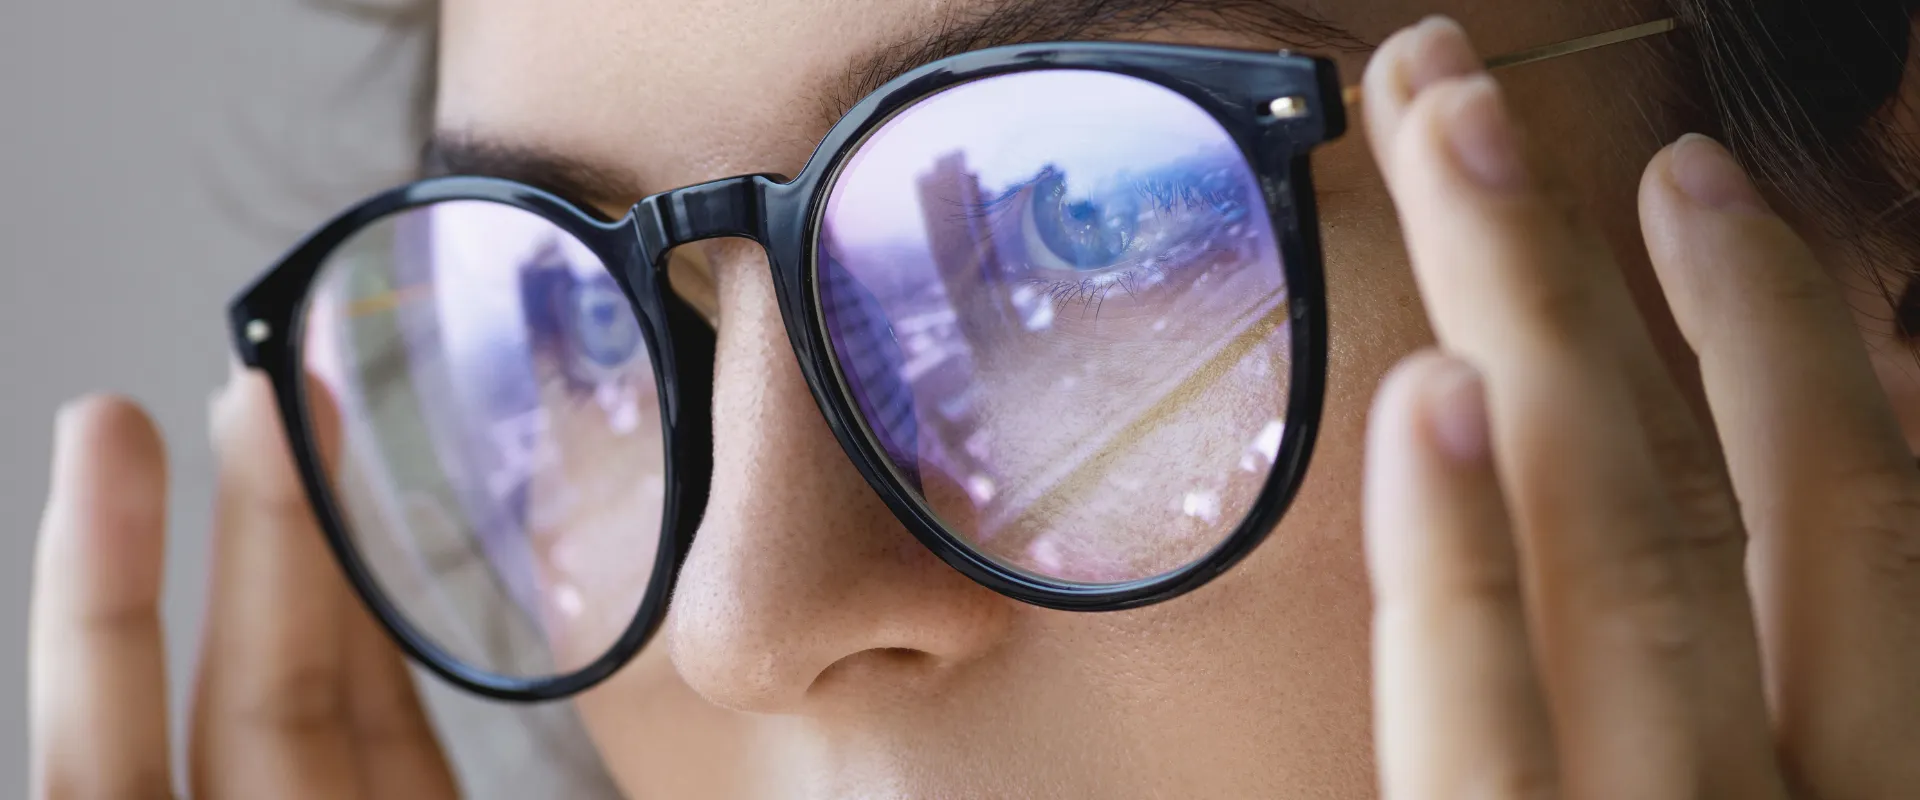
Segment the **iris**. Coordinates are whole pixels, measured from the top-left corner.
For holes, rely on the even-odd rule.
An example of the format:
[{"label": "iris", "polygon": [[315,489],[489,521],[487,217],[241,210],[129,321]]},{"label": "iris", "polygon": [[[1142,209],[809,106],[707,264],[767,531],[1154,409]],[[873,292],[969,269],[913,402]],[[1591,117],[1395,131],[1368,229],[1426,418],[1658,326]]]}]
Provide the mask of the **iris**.
[{"label": "iris", "polygon": [[577,284],[574,296],[573,309],[564,322],[580,356],[595,366],[610,369],[622,367],[636,355],[641,346],[641,332],[625,297],[611,279],[604,276],[594,276]]},{"label": "iris", "polygon": [[1068,266],[1077,270],[1097,270],[1114,265],[1126,255],[1135,242],[1140,212],[1138,205],[1126,191],[1110,197],[1071,197],[1065,174],[1052,170],[1034,184],[1031,211],[1034,231],[1050,252]]}]

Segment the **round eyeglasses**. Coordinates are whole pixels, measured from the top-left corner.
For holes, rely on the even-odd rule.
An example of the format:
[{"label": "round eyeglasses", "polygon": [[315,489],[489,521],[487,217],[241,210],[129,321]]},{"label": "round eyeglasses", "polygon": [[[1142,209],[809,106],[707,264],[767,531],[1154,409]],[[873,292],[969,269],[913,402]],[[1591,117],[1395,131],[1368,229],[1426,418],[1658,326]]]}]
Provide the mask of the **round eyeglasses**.
[{"label": "round eyeglasses", "polygon": [[1202,586],[1247,555],[1278,521],[1303,478],[1319,420],[1326,373],[1326,310],[1309,153],[1345,132],[1345,101],[1331,62],[1293,55],[1124,42],[1004,46],[941,60],[898,78],[836,124],[796,179],[748,175],[652,195],[615,221],[522,183],[479,177],[430,178],[371,198],[318,230],[234,301],[229,316],[242,361],[270,374],[311,503],[353,586],[412,657],[458,685],[500,699],[564,697],[604,679],[633,656],[657,627],[706,504],[712,475],[714,329],[668,285],[668,255],[679,245],[720,237],[749,237],[767,250],[782,316],[808,386],[845,453],[907,529],[942,559],[981,584],[1024,602],[1073,611],[1117,610],[1163,601]]}]

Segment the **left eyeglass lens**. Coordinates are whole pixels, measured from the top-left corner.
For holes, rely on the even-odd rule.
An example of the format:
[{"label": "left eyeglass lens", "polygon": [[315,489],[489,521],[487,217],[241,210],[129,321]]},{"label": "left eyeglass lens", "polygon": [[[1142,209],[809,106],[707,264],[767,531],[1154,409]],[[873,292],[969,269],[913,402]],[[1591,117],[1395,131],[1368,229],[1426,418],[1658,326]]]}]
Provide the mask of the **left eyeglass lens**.
[{"label": "left eyeglass lens", "polygon": [[332,253],[317,278],[303,317],[303,366],[338,413],[341,440],[326,477],[352,547],[392,606],[433,645],[471,668],[507,677],[536,679],[573,673],[602,658],[628,628],[645,597],[660,538],[665,469],[658,393],[652,358],[628,300],[600,260],[582,242],[545,219],[514,207],[479,201],[454,201],[404,211],[366,226]]},{"label": "left eyeglass lens", "polygon": [[1249,516],[1276,469],[1291,404],[1292,297],[1264,189],[1237,142],[1207,110],[1169,88],[1131,76],[1094,71],[1036,70],[970,81],[920,100],[872,132],[840,168],[821,215],[815,262],[819,308],[845,394],[900,482],[974,554],[1050,584],[1107,587],[1172,574],[1221,549]]}]

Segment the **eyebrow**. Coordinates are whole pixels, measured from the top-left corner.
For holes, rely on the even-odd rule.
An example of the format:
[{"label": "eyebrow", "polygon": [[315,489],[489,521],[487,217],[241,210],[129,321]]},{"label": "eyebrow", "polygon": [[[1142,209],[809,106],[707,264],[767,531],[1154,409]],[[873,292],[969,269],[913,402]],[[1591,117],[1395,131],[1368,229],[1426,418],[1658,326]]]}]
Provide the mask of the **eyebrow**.
[{"label": "eyebrow", "polygon": [[1368,52],[1376,46],[1294,0],[1005,0],[985,8],[961,8],[933,21],[924,35],[883,46],[856,60],[822,98],[819,121],[830,125],[860,101],[900,75],[939,59],[998,45],[1056,41],[1080,41],[1147,36],[1161,32],[1211,31],[1268,40],[1285,49],[1349,52]]},{"label": "eyebrow", "polygon": [[[926,24],[923,34],[883,45],[855,58],[819,95],[813,118],[803,123],[822,134],[861,100],[904,73],[943,58],[993,46],[1040,42],[1152,37],[1154,33],[1208,31],[1269,40],[1281,48],[1338,52],[1367,52],[1376,45],[1305,7],[1299,0],[1004,0],[984,7],[952,10]],[[528,144],[489,140],[463,131],[436,131],[423,151],[422,170],[425,175],[484,175],[517,181],[579,202],[605,208],[624,207],[646,194],[639,176],[614,164],[591,162]]]},{"label": "eyebrow", "polygon": [[486,176],[511,180],[556,194],[572,202],[600,208],[617,208],[630,204],[642,196],[641,181],[628,170],[610,163],[594,163],[530,145],[484,139],[465,132],[436,131],[429,139],[422,153],[421,173],[427,177],[458,175]]}]

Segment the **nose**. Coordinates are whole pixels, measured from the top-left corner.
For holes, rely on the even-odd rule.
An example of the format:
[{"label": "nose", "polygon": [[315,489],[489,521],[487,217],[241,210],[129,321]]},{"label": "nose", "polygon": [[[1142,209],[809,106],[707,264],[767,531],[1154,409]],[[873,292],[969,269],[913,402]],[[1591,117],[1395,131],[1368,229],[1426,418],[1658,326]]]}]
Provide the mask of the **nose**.
[{"label": "nose", "polygon": [[682,570],[665,632],[674,661],[687,683],[711,701],[739,711],[806,714],[807,708],[933,689],[940,680],[991,650],[1007,630],[1013,602],[975,584],[940,561],[905,530],[844,455],[808,390],[785,334],[764,256],[756,246],[732,242],[707,245],[718,278],[721,321],[714,376],[714,480],[705,517]]}]

